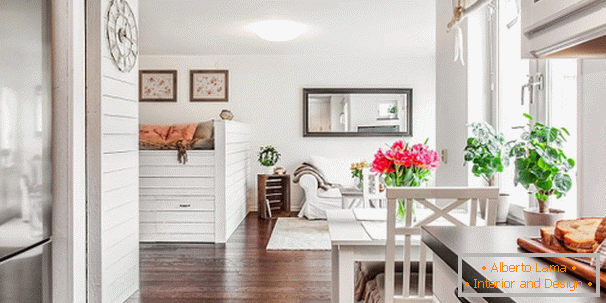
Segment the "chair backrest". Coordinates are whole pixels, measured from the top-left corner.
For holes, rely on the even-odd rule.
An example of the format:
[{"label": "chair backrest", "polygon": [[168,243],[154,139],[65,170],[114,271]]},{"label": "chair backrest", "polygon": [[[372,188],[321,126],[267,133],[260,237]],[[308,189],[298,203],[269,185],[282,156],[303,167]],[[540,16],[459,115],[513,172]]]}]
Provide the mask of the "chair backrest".
[{"label": "chair backrest", "polygon": [[[426,262],[426,247],[421,241],[419,249],[418,289],[417,296],[413,298],[410,293],[411,243],[411,235],[420,233],[420,227],[442,218],[457,226],[475,226],[477,221],[479,201],[485,201],[487,205],[485,219],[486,225],[496,225],[496,210],[499,193],[498,187],[471,188],[461,187],[434,187],[428,188],[406,187],[388,187],[386,196],[388,200],[387,207],[387,228],[385,282],[385,303],[409,301],[414,298],[416,302],[432,302],[433,298],[425,296]],[[400,296],[394,294],[395,275],[396,235],[404,235],[403,292]],[[412,215],[413,203],[417,202],[434,212],[431,215],[413,224]],[[469,202],[469,223],[467,224],[448,213]],[[404,201],[406,212],[404,226],[396,226],[396,206],[399,200]],[[455,200],[442,208],[428,201],[428,199],[447,199]]]},{"label": "chair backrest", "polygon": [[367,208],[373,206],[378,207],[381,201],[386,201],[386,195],[385,191],[381,192],[380,187],[381,181],[379,176],[374,173],[370,171],[370,168],[364,168],[362,171],[362,175],[364,207]]}]

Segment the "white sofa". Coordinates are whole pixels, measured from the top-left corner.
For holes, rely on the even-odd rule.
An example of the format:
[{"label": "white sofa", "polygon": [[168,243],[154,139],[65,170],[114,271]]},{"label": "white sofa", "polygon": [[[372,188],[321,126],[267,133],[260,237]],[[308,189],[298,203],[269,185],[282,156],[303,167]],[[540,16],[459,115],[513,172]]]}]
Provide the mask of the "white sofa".
[{"label": "white sofa", "polygon": [[[318,188],[318,182],[315,177],[308,175],[304,175],[299,179],[299,184],[302,188],[305,195],[305,199],[298,217],[306,217],[309,219],[326,219],[326,210],[333,209],[340,209],[342,206],[342,197],[338,188],[332,188],[325,190]],[[358,162],[364,159],[342,158],[334,158],[312,157],[310,163],[318,168],[324,175],[328,182],[346,187],[354,186],[354,181],[351,175],[350,168],[352,163]]]}]

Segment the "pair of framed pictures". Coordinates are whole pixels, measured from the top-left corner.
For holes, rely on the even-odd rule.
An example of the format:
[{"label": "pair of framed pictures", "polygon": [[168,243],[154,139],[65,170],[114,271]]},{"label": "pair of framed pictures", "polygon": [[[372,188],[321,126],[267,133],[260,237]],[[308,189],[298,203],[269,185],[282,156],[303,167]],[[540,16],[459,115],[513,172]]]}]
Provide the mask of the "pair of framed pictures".
[{"label": "pair of framed pictures", "polygon": [[[228,102],[228,70],[190,70],[190,101],[195,102]],[[139,76],[139,100],[142,102],[177,102],[177,70],[141,70]]]}]

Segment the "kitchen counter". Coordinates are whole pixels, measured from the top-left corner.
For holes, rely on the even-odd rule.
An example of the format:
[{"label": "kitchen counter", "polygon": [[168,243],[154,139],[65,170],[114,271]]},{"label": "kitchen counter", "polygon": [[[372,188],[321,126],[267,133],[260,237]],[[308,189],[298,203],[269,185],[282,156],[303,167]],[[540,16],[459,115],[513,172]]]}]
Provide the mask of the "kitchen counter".
[{"label": "kitchen counter", "polygon": [[[425,226],[422,231],[422,241],[434,252],[434,256],[439,258],[456,273],[458,268],[458,255],[466,253],[529,253],[518,247],[516,240],[521,237],[540,237],[540,228],[523,226],[491,226],[463,227]],[[543,264],[550,265],[551,263],[540,258],[521,257],[517,258],[499,258],[495,257],[483,258],[463,258],[463,280],[473,284],[474,278],[481,282],[486,280],[493,281],[509,280],[518,281],[534,281],[540,278],[542,283],[547,279],[554,281],[583,281],[583,287],[575,289],[574,293],[595,293],[595,286],[588,286],[586,280],[563,272],[536,272],[534,267],[542,268]],[[557,301],[568,302],[606,302],[606,295],[602,290],[600,298],[594,297],[568,297],[564,298],[550,297],[489,297],[483,299],[489,302],[544,303]],[[491,272],[492,265],[502,262],[508,264],[531,264],[533,269],[529,272],[513,272],[503,273]],[[518,289],[514,290],[502,287],[492,288],[480,288],[475,291],[482,292],[491,292],[506,293],[523,292]],[[534,293],[553,293],[554,291],[542,287],[525,292]],[[442,282],[436,277],[434,281],[434,288]],[[482,266],[487,266],[486,270],[482,270]]]}]

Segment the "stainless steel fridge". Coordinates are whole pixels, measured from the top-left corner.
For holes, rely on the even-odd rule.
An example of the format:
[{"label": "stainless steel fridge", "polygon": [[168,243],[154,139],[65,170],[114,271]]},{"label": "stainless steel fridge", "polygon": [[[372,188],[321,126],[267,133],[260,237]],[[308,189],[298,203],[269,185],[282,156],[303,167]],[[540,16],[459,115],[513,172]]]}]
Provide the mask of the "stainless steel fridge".
[{"label": "stainless steel fridge", "polygon": [[51,85],[50,0],[0,0],[0,303],[10,303],[51,302],[51,212],[52,206],[51,179],[52,173],[51,150],[51,110],[52,102]]}]

